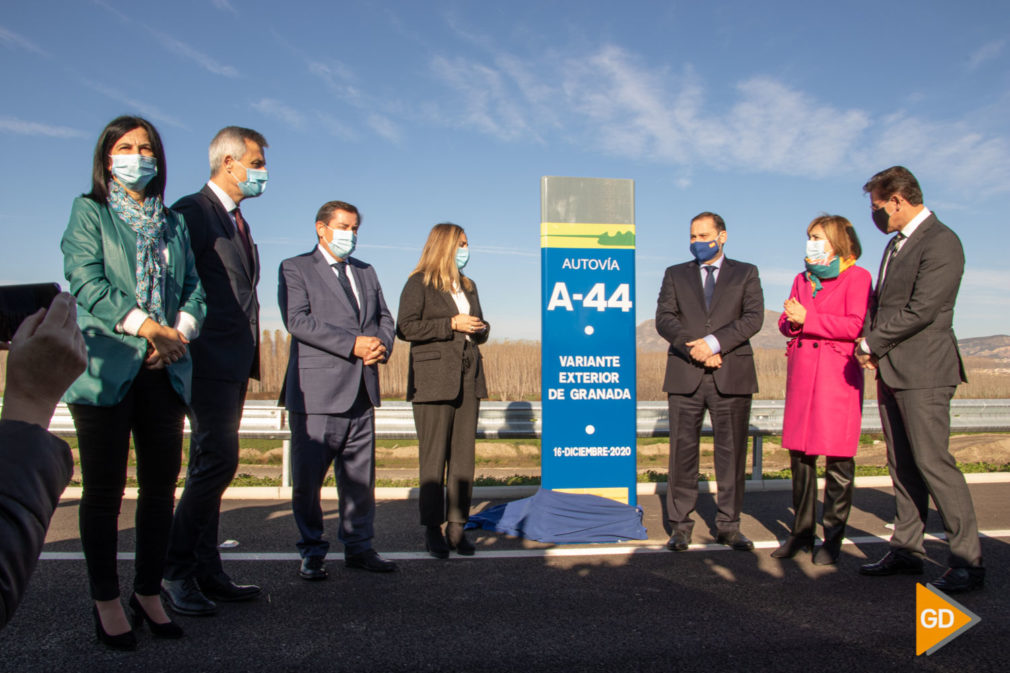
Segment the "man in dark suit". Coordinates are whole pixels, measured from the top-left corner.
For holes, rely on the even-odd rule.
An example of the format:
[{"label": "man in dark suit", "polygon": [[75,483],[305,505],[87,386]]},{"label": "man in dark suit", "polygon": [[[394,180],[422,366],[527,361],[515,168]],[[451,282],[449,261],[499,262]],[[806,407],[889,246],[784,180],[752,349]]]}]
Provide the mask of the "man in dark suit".
[{"label": "man in dark suit", "polygon": [[386,360],[393,347],[394,325],[373,267],[352,257],[361,216],[353,205],[335,200],[320,207],[315,222],[318,244],[311,252],[282,261],[279,271],[279,304],[284,325],[292,336],[284,397],[290,415],[294,518],[302,537],[297,544],[302,560],[298,575],[307,580],[321,580],[327,577],[324,560],[329,548],[324,532],[320,492],[329,465],[333,463],[339,499],[340,527],[338,537],[344,546],[345,566],[377,572],[395,571],[395,564],[380,557],[372,547],[374,512],[374,407],[381,405],[377,364]]},{"label": "man in dark suit", "polygon": [[667,514],[673,533],[666,546],[673,551],[687,551],[694,524],[691,516],[696,506],[700,431],[705,410],[709,409],[714,431],[714,460],[718,488],[716,525],[717,541],[740,551],[753,550],[753,544],[740,530],[740,516],[745,483],[745,462],[752,394],[758,390],[750,338],[762,327],[764,312],[763,295],[756,266],[726,258],[722,251],[727,239],[725,221],[716,213],[702,212],[691,221],[690,240],[695,260],[667,268],[659,296],[656,315],[657,332],[670,343],[663,391],[668,393],[670,439]]},{"label": "man in dark suit", "polygon": [[924,553],[923,538],[931,495],[942,518],[949,543],[948,571],[932,584],[945,592],[959,592],[983,587],[985,577],[973,503],[964,478],[949,450],[950,401],[958,384],[966,379],[952,326],[954,307],[964,266],[963,250],[957,235],[938,220],[923,204],[921,189],[913,173],[897,165],[875,175],[862,188],[871,197],[873,223],[885,234],[898,232],[885,249],[870,310],[857,353],[864,367],[877,370],[878,404],[888,451],[888,464],[895,490],[896,514],[890,551],[879,561],[861,566],[863,575],[922,574]]},{"label": "man in dark suit", "polygon": [[211,179],[199,192],[181,198],[172,208],[183,215],[189,230],[197,268],[207,299],[207,318],[199,337],[189,345],[193,361],[192,401],[189,412],[192,431],[186,485],[175,512],[162,589],[171,608],[182,615],[210,615],[218,610],[215,601],[239,601],[253,599],[261,592],[258,586],[237,584],[224,572],[217,546],[220,499],[237,471],[239,448],[238,432],[249,378],[259,378],[259,306],[256,289],[259,278],[259,258],[248,224],[238,206],[244,199],[260,195],[266,186],[265,138],[254,130],[231,126],[218,131],[209,148]]}]

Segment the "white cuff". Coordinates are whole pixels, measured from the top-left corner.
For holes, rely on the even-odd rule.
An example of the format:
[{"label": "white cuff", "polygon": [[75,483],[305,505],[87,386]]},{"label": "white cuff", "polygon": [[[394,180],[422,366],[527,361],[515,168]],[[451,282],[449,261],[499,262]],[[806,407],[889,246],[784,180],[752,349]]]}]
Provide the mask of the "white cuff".
[{"label": "white cuff", "polygon": [[702,338],[709,346],[713,354],[717,354],[721,352],[721,346],[716,338],[712,335],[708,335]]},{"label": "white cuff", "polygon": [[869,347],[868,342],[863,338],[859,343],[859,347],[861,352],[868,355],[872,354]]},{"label": "white cuff", "polygon": [[187,340],[192,341],[199,335],[199,326],[197,321],[194,316],[184,311],[180,311],[177,316],[175,327]]},{"label": "white cuff", "polygon": [[124,333],[133,336],[138,336],[139,330],[145,321],[150,316],[145,312],[138,308],[133,308],[115,327],[115,332]]}]

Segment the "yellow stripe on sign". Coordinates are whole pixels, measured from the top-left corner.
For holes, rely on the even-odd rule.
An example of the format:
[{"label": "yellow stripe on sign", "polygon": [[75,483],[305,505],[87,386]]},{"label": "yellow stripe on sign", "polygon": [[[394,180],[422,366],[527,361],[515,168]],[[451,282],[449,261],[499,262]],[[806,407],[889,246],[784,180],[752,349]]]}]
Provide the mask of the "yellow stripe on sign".
[{"label": "yellow stripe on sign", "polygon": [[569,223],[541,222],[541,248],[610,248],[635,249],[635,224],[579,223]]},{"label": "yellow stripe on sign", "polygon": [[556,488],[551,490],[558,492],[562,492],[574,494],[584,494],[593,495],[614,500],[623,504],[629,504],[629,489],[625,487],[599,487],[597,488]]}]

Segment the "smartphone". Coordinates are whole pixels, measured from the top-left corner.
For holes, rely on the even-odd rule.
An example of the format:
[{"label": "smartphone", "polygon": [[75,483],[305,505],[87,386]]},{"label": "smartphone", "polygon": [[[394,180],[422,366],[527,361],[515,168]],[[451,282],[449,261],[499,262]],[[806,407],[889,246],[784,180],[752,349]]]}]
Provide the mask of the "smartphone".
[{"label": "smartphone", "polygon": [[54,299],[61,291],[60,285],[55,283],[32,284],[0,286],[0,341],[9,342],[18,328],[24,320],[41,308],[48,308]]}]

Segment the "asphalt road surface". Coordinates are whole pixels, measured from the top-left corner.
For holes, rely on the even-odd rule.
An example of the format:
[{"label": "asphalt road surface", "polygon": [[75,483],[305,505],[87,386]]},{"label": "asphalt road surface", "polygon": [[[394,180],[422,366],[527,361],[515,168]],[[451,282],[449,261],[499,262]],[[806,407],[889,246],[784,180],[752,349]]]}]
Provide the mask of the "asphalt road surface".
[{"label": "asphalt road surface", "polygon": [[[747,493],[743,531],[759,545],[754,552],[735,552],[714,544],[707,530],[715,520],[712,495],[701,495],[693,549],[676,555],[661,548],[667,538],[660,496],[641,496],[650,540],[623,544],[555,547],[483,532],[471,535],[479,547],[476,557],[435,560],[424,555],[416,501],[379,501],[375,548],[400,564],[398,572],[384,576],[343,568],[338,542],[333,544],[327,582],[309,583],[297,577],[296,533],[288,502],[227,500],[222,518],[222,537],[240,541],[226,552],[226,568],[238,582],[259,584],[265,589],[258,601],[223,605],[217,617],[177,617],[187,634],[182,641],[161,641],[142,630],[137,652],[110,652],[95,642],[77,524],[77,500],[63,502],[54,518],[44,553],[22,605],[0,637],[0,672],[50,671],[299,671],[707,671],[958,671],[1009,671],[1010,609],[1006,570],[1010,565],[1010,483],[971,485],[981,530],[989,534],[982,543],[988,574],[985,590],[955,597],[982,618],[979,624],[929,657],[915,655],[915,587],[942,574],[947,547],[941,539],[926,543],[931,561],[922,577],[866,578],[856,574],[859,564],[883,556],[894,502],[889,489],[858,489],[846,544],[837,567],[814,567],[808,554],[782,562],[768,555],[788,532],[790,496],[787,491]],[[132,551],[134,501],[123,501],[120,551]],[[129,595],[133,561],[119,563],[124,597]],[[335,540],[336,502],[324,500],[331,536]],[[934,511],[928,530],[943,530]]]}]

